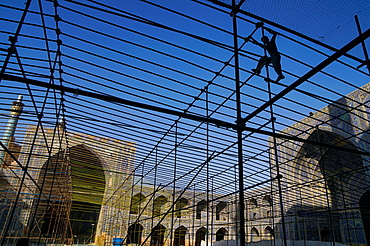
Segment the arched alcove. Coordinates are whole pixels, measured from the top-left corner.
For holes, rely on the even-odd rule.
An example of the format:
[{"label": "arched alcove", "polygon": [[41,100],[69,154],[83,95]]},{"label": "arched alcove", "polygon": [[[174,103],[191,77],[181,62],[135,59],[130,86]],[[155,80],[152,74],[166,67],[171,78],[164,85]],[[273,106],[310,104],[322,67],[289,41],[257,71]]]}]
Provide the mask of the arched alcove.
[{"label": "arched alcove", "polygon": [[196,231],[195,246],[199,246],[201,245],[201,241],[205,241],[206,235],[207,235],[207,231],[205,227],[202,227],[200,228]]},{"label": "arched alcove", "polygon": [[153,204],[153,217],[160,216],[161,214],[161,209],[164,204],[167,203],[167,199],[164,195],[160,196],[154,199]]},{"label": "arched alcove", "polygon": [[217,230],[216,235],[216,241],[220,241],[225,240],[225,236],[226,236],[228,232],[227,231],[225,228],[219,228],[221,229]]},{"label": "arched alcove", "polygon": [[135,244],[140,245],[141,243],[142,234],[143,230],[143,226],[139,223],[135,223],[131,225],[128,228],[126,243],[129,244]]},{"label": "arched alcove", "polygon": [[251,241],[254,242],[258,241],[260,240],[259,235],[259,231],[254,227],[252,228],[250,234],[251,232]]},{"label": "arched alcove", "polygon": [[[51,236],[57,230],[66,230],[68,238],[73,238],[75,242],[84,243],[92,243],[97,226],[106,185],[104,170],[100,160],[86,145],[75,145],[69,149],[69,164],[64,158],[64,151],[59,152],[49,159],[43,165],[39,176],[37,180],[39,186],[42,190],[39,203],[34,203],[31,212],[30,221],[35,225],[41,220],[41,226],[33,228],[40,228],[42,234]],[[31,233],[38,234],[37,229]]]},{"label": "arched alcove", "polygon": [[143,194],[139,193],[137,194],[135,194],[131,199],[130,210],[130,214],[139,214],[140,204],[144,202],[145,200],[145,196]]},{"label": "arched alcove", "polygon": [[150,245],[153,246],[163,246],[164,244],[165,235],[166,227],[162,226],[164,225],[159,224],[152,229]]},{"label": "arched alcove", "polygon": [[186,242],[186,238],[185,237],[188,230],[186,227],[182,226],[181,226],[177,228],[174,233],[174,246],[184,246]]},{"label": "arched alcove", "polygon": [[220,215],[223,209],[224,211],[225,207],[226,209],[227,203],[222,201],[220,202],[216,205],[216,220],[220,220]]},{"label": "arched alcove", "polygon": [[262,205],[265,206],[272,206],[272,199],[270,195],[265,195],[262,200]]},{"label": "arched alcove", "polygon": [[330,229],[326,226],[325,226],[321,229],[320,234],[321,241],[327,242],[331,242],[332,240],[332,233]]},{"label": "arched alcove", "polygon": [[264,231],[265,237],[267,240],[272,240],[274,237],[274,233],[273,229],[269,226],[267,226]]},{"label": "arched alcove", "polygon": [[[344,205],[343,195],[347,195],[339,193],[349,189],[348,188],[349,182],[358,172],[363,166],[362,157],[358,154],[351,152],[351,150],[357,150],[356,146],[344,137],[336,133],[318,129],[317,129],[312,132],[308,138],[308,140],[342,147],[347,149],[350,151],[336,150],[338,149],[319,147],[321,146],[306,143],[302,145],[298,155],[298,159],[301,160],[301,166],[300,171],[302,172],[303,167],[307,165],[307,161],[311,159],[316,160],[317,166],[324,178],[327,182],[327,186],[330,192],[332,207],[340,207]],[[363,187],[351,187],[351,191]]]},{"label": "arched alcove", "polygon": [[258,204],[256,199],[255,198],[251,198],[249,201],[249,208],[252,209],[257,208]]},{"label": "arched alcove", "polygon": [[207,206],[207,203],[204,199],[199,202],[198,203],[196,209],[196,219],[201,219],[202,215],[202,211],[204,211],[205,210]]},{"label": "arched alcove", "polygon": [[89,243],[93,241],[98,222],[101,207],[105,190],[106,180],[103,165],[99,158],[90,150],[84,145],[77,145],[70,148],[71,177],[72,181],[72,203],[69,217],[71,225],[73,237],[81,242]]},{"label": "arched alcove", "polygon": [[180,198],[176,203],[176,208],[175,206],[176,212],[176,214],[175,212],[177,218],[181,218],[181,217],[183,213],[184,208],[188,205],[188,200],[185,198]]}]

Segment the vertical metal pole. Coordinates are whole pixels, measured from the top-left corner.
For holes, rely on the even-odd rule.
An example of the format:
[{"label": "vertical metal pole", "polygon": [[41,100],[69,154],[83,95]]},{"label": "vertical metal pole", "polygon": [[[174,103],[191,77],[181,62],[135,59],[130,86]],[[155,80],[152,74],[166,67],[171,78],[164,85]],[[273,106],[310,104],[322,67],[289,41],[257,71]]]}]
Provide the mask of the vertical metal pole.
[{"label": "vertical metal pole", "polygon": [[[365,64],[369,72],[370,75],[370,62],[367,50],[365,43],[365,42],[363,39],[361,42],[365,58]],[[354,15],[357,27],[359,34],[360,35],[362,35],[362,31],[360,25],[359,20],[357,15]]]},{"label": "vertical metal pole", "polygon": [[192,242],[189,242],[189,245],[195,245],[196,241],[196,234],[195,227],[196,211],[197,207],[195,198],[196,196],[195,190],[196,188],[194,183],[193,194],[193,206],[194,212],[193,210],[192,226],[191,231],[192,229]]},{"label": "vertical metal pole", "polygon": [[[322,163],[322,171],[324,182],[325,187],[326,203],[327,201],[329,219],[332,235],[332,242],[333,246],[335,246],[335,233],[333,220],[332,215],[332,210],[330,205],[329,190],[328,185],[328,181],[325,168],[325,163]],[[324,154],[321,146],[319,146],[320,158],[318,165],[319,164],[320,166],[320,162],[323,161]],[[316,126],[317,132],[317,138],[318,142],[321,142],[320,135],[320,131],[319,126]],[[333,204],[333,200],[332,203],[332,207],[334,208]]]},{"label": "vertical metal pole", "polygon": [[[284,208],[281,178],[277,178],[278,185],[279,201],[280,205],[281,221],[282,225],[283,241],[283,246],[287,246],[287,236],[285,222]],[[276,172],[279,177],[280,173],[278,153],[276,137],[273,137],[274,155],[274,159],[276,167]],[[275,125],[275,119],[273,111],[273,107],[271,103],[270,107],[270,111],[271,123],[272,131],[275,135],[276,132]],[[271,87],[270,80],[267,80],[268,85],[269,99],[270,101],[272,98]]]},{"label": "vertical metal pole", "polygon": [[[239,214],[238,207],[238,198],[239,197],[235,196],[235,200],[232,203],[232,204],[235,203],[236,210],[235,211],[235,236],[236,240],[240,237],[238,221],[238,215],[239,217],[238,212]],[[237,166],[234,166],[234,175],[235,173],[234,177],[236,181],[237,179]],[[235,188],[235,193],[238,189],[238,185],[235,181],[234,190]]]},{"label": "vertical metal pole", "polygon": [[[173,246],[174,236],[173,237],[174,223],[174,214],[175,210],[177,207],[175,203],[176,184],[176,179],[177,163],[177,159],[178,141],[178,121],[176,121],[175,124],[175,133],[174,160],[174,166],[173,181],[174,181],[173,185],[173,189],[172,202],[174,205],[172,210],[171,219],[170,238],[170,246]],[[180,198],[181,197],[177,198],[180,199]],[[177,201],[180,202],[180,200]]]},{"label": "vertical metal pole", "polygon": [[[211,237],[210,241],[213,242],[213,238],[212,235],[213,231],[214,227],[213,229],[214,221],[214,207],[212,204],[211,209],[211,231],[210,229],[211,233]],[[211,198],[212,202],[214,199],[214,195],[213,197],[214,192],[213,185],[214,183],[213,176],[211,176]],[[224,240],[226,240],[225,238]]]},{"label": "vertical metal pole", "polygon": [[[209,205],[210,207],[209,200],[210,202],[209,195],[210,192],[209,187],[209,162],[207,162],[206,173],[207,178],[206,181],[206,187],[207,185],[206,192],[206,216],[207,220],[206,225],[207,231],[209,231],[209,220],[210,222],[209,213]],[[209,157],[209,124],[207,121],[206,126],[206,158]],[[205,87],[206,107],[206,116],[208,119],[209,115],[209,111],[208,113],[209,107],[209,101],[208,86]],[[208,235],[207,234],[206,241],[206,245],[209,245],[209,242],[212,242],[212,231],[213,233],[212,229]]]},{"label": "vertical metal pole", "polygon": [[157,189],[156,185],[157,177],[158,158],[158,146],[156,146],[155,149],[155,163],[154,174],[153,191],[153,198],[152,209],[151,224],[150,228],[153,228],[154,226],[154,212],[155,206],[154,200],[156,193]]},{"label": "vertical metal pole", "polygon": [[243,153],[242,136],[243,130],[242,126],[245,124],[239,125],[242,119],[241,114],[241,107],[240,88],[239,65],[238,45],[237,22],[237,14],[238,8],[235,0],[233,0],[232,3],[233,10],[232,11],[233,32],[234,50],[235,79],[236,89],[236,99],[237,121],[238,126],[237,128],[238,150],[238,162],[239,196],[239,207],[240,213],[239,211],[240,235],[240,246],[245,246],[245,229],[244,206],[245,208],[244,201],[244,182],[243,177],[244,179],[243,170]]}]

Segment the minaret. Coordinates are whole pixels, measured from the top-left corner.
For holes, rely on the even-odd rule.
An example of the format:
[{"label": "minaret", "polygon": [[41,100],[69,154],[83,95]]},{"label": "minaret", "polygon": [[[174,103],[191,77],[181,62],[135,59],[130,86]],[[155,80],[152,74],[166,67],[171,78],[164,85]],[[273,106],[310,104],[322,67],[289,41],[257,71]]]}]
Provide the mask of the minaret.
[{"label": "minaret", "polygon": [[[19,94],[17,101],[14,101],[11,107],[10,112],[10,117],[9,119],[5,130],[1,141],[5,148],[9,148],[10,143],[12,140],[14,136],[15,130],[16,129],[19,117],[22,113],[24,104],[22,102],[23,96]],[[4,159],[5,161],[6,152],[0,144],[0,168],[1,170],[4,166]]]}]

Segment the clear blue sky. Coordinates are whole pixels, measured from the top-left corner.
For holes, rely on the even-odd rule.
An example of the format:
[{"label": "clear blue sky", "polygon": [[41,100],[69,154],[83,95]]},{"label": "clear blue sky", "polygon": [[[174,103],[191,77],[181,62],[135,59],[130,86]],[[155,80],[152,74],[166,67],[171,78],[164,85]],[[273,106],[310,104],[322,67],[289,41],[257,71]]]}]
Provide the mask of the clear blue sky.
[{"label": "clear blue sky", "polygon": [[[135,101],[180,111],[186,109],[209,81],[214,80],[209,89],[209,109],[214,109],[234,92],[235,85],[233,68],[229,66],[222,71],[222,76],[215,77],[214,72],[218,72],[232,55],[230,51],[178,32],[183,32],[207,39],[232,47],[234,38],[227,32],[232,32],[232,19],[228,13],[223,13],[189,0],[180,1],[166,0],[150,1],[186,15],[191,16],[195,21],[142,1],[100,1],[109,5],[111,9],[89,1],[78,1],[84,4],[114,12],[114,14],[60,0],[59,14],[62,45],[63,77],[65,86],[107,94]],[[156,115],[131,108],[122,107],[83,97],[67,95],[67,124],[69,130],[86,132],[96,135],[113,136],[120,139],[135,141],[141,149],[140,158],[150,151],[168,129],[175,130],[169,127],[177,117],[166,115]],[[308,83],[303,84],[300,89],[334,100],[369,82],[369,76],[336,62],[326,68],[325,72],[332,74],[341,80],[335,79],[321,73],[313,77],[312,81],[325,88],[334,90],[337,94]],[[279,35],[276,42],[282,55],[282,65],[286,78],[281,81],[284,85],[289,85],[312,68],[298,63],[302,61],[310,66],[315,66],[325,59],[324,55],[320,54]],[[292,92],[287,97],[294,102],[279,101],[278,105],[288,108],[275,107],[278,129],[282,129],[312,112],[321,108],[327,104],[296,92]],[[27,71],[48,74],[47,61],[28,60],[27,57],[47,59],[47,53],[20,47],[25,46],[44,49],[46,46],[43,40],[21,36],[18,41],[18,50]],[[242,90],[243,116],[245,116],[268,99],[268,94],[258,88],[268,89],[263,78],[254,76]],[[240,81],[245,81],[251,74],[251,68],[255,67],[259,56],[263,55],[263,49],[248,42],[242,49],[242,53],[251,57],[240,56]],[[184,142],[191,146],[200,146],[204,149],[205,129],[197,130],[195,134],[191,133],[195,128],[194,122],[181,120],[180,139],[192,136]],[[17,25],[3,19],[18,21],[22,12],[1,6],[1,30],[13,33]],[[212,127],[215,132],[211,149],[223,149],[234,140],[234,135],[226,131]],[[229,100],[212,116],[232,123],[235,119],[235,101]],[[287,13],[281,19],[288,22],[312,29],[313,34],[316,25],[325,25],[325,23],[309,23],[310,18],[292,19],[295,15]],[[244,20],[238,20],[238,34],[246,38],[254,29],[254,25]],[[205,115],[205,93],[194,103],[189,112]],[[21,33],[35,37],[43,37],[42,28],[27,25],[23,27]],[[266,25],[278,32],[318,49],[329,56],[332,52],[273,27]],[[16,94],[25,93],[28,109],[32,111],[29,95],[24,90],[24,85],[16,84],[21,89],[3,88],[3,92],[10,92]],[[41,17],[30,12],[26,18],[26,22],[41,25]],[[270,6],[265,6],[261,2],[262,6],[243,6],[243,9],[254,8],[261,11],[266,8],[266,13],[274,13]],[[0,36],[1,48],[7,48],[8,33],[2,32]],[[1,4],[23,8],[24,4],[20,1],[11,2],[2,0]],[[51,2],[43,2],[44,11],[49,14],[54,14]],[[166,136],[163,144],[164,148],[172,147],[173,136]],[[265,119],[253,119],[249,125],[255,127],[259,124],[265,123]],[[53,18],[45,16],[46,24],[54,29],[55,23]],[[174,30],[169,30],[141,22],[152,21]],[[325,14],[327,19],[336,13],[324,12],[318,8],[317,16]],[[245,155],[252,155],[266,147],[259,146],[256,139],[256,149]],[[197,162],[204,160],[204,150],[199,150]],[[272,89],[275,94],[284,88],[273,84]],[[260,28],[253,36],[257,41],[262,35]],[[48,37],[54,40],[56,36],[54,31],[48,30]],[[2,101],[8,104],[13,100],[4,94]],[[359,64],[343,57],[343,60],[355,67]],[[37,1],[33,1],[30,9],[38,11]],[[97,123],[97,119],[106,122],[113,120],[115,125],[102,123]],[[235,163],[235,156],[226,158],[228,163]],[[50,42],[51,51],[57,47],[54,42]],[[45,68],[30,67],[26,64],[40,65]],[[271,77],[276,78],[275,72],[270,68]],[[55,111],[47,109],[51,118]],[[44,92],[35,92],[35,95],[43,96]],[[210,24],[212,28],[195,20]],[[269,117],[268,113],[262,113],[262,117]],[[2,82],[3,85],[11,85],[11,82]],[[330,31],[328,38],[336,33]],[[276,11],[285,11],[281,6]],[[10,64],[15,69],[20,69],[14,64]],[[256,21],[241,15],[252,22]],[[46,82],[46,79],[33,77]],[[122,128],[121,124],[131,126]],[[40,97],[38,106],[42,106]],[[266,137],[262,136],[261,144]],[[244,41],[239,39],[239,45]],[[362,20],[364,24],[369,20]]]}]

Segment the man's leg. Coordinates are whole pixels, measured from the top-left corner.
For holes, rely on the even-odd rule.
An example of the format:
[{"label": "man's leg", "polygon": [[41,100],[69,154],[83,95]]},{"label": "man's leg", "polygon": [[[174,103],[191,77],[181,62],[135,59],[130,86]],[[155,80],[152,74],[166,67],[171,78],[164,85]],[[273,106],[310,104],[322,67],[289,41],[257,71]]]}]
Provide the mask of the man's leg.
[{"label": "man's leg", "polygon": [[280,55],[276,55],[278,56],[273,56],[271,57],[271,61],[273,65],[274,69],[278,76],[277,81],[285,78],[285,77],[282,73],[281,65],[280,61],[281,59]]},{"label": "man's leg", "polygon": [[264,65],[265,67],[267,61],[269,64],[269,58],[265,56],[264,56],[260,58],[258,62],[257,67],[254,69],[252,69],[253,72],[257,74],[259,74],[261,70],[263,67]]}]

